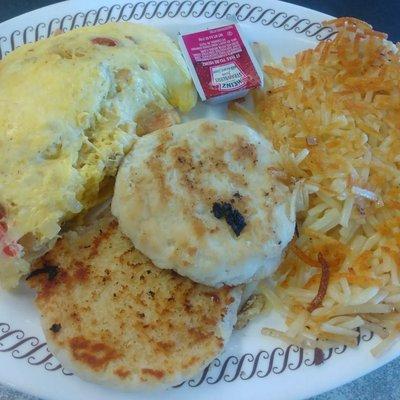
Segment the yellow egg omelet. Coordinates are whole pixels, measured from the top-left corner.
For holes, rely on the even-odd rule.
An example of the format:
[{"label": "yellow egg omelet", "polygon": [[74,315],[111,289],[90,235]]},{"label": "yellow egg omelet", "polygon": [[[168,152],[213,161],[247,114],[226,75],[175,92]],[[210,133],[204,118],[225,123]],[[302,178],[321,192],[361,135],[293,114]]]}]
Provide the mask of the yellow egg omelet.
[{"label": "yellow egg omelet", "polygon": [[179,51],[170,38],[160,31],[150,27],[128,23],[114,23],[92,27],[82,28],[19,48],[0,62],[0,284],[5,287],[13,287],[18,283],[19,277],[28,271],[30,260],[42,249],[51,245],[57,237],[62,223],[98,203],[113,180],[123,156],[129,151],[137,135],[179,122],[174,107],[185,113],[195,105],[197,97],[188,71]]}]

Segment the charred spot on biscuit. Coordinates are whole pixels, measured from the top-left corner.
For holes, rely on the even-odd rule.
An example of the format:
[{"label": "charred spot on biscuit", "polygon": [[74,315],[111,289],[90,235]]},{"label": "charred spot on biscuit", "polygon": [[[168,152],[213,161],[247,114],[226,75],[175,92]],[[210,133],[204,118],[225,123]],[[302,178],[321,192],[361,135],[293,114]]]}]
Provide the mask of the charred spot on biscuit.
[{"label": "charred spot on biscuit", "polygon": [[227,223],[232,229],[236,236],[239,236],[246,225],[245,219],[242,214],[229,203],[225,202],[216,202],[213,204],[212,211],[213,215],[218,219],[222,219],[224,216]]},{"label": "charred spot on biscuit", "polygon": [[218,219],[219,219],[223,218],[226,214],[232,207],[229,203],[223,202],[216,202],[213,204],[212,211],[213,215]]},{"label": "charred spot on biscuit", "polygon": [[54,333],[58,333],[61,329],[61,324],[59,323],[55,323],[48,329]]},{"label": "charred spot on biscuit", "polygon": [[31,272],[26,278],[26,280],[29,280],[34,277],[41,274],[48,274],[48,280],[51,281],[55,279],[59,272],[59,268],[58,266],[50,265],[44,265],[42,268],[36,269]]},{"label": "charred spot on biscuit", "polygon": [[236,236],[239,236],[246,225],[245,219],[241,213],[237,210],[232,207],[231,211],[226,214],[225,217],[226,221],[231,228],[234,232]]}]

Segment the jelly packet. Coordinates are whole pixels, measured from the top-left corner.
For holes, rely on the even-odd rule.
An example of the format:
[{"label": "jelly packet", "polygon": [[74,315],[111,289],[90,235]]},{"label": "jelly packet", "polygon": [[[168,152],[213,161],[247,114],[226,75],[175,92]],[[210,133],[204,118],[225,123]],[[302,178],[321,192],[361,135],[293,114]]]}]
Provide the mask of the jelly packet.
[{"label": "jelly packet", "polygon": [[179,33],[178,42],[188,66],[196,88],[202,101],[217,103],[233,100],[245,96],[249,90],[263,86],[263,74],[250,46],[246,42],[238,24],[232,23],[228,25],[210,26],[193,28]]}]

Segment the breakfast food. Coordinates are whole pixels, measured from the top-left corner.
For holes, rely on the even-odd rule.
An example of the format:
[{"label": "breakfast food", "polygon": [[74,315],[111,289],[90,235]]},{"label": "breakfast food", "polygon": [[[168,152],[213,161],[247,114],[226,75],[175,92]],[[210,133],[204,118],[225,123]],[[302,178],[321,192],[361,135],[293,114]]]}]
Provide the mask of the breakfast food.
[{"label": "breakfast food", "polygon": [[140,135],[175,123],[179,120],[173,106],[185,112],[195,105],[197,96],[181,54],[170,38],[157,29],[129,23],[114,23],[79,29],[19,48],[0,62],[0,146],[2,150],[0,160],[0,284],[8,288],[17,285],[20,276],[28,271],[29,261],[54,243],[63,222],[97,204],[112,193],[113,179],[122,158],[132,145],[136,133]]},{"label": "breakfast food", "polygon": [[36,304],[42,316],[42,324],[50,349],[66,367],[81,377],[91,381],[124,389],[155,388],[173,386],[198,373],[221,352],[232,331],[241,295],[241,289],[225,287],[216,289],[197,284],[170,271],[156,268],[148,258],[132,247],[132,243],[120,232],[116,220],[109,216],[104,216],[92,225],[69,232],[60,239],[52,250],[36,263],[35,268],[28,277],[28,282],[38,291]]},{"label": "breakfast food", "polygon": [[294,234],[294,214],[292,196],[286,185],[280,182],[275,174],[279,158],[268,142],[251,129],[233,122],[218,120],[197,120],[155,132],[139,139],[124,161],[118,173],[112,205],[112,211],[119,221],[121,230],[131,239],[136,248],[149,257],[157,267],[171,269],[197,282],[212,286],[236,285],[267,276],[278,266],[283,251]]},{"label": "breakfast food", "polygon": [[[341,345],[356,346],[364,336],[362,329],[371,330],[383,339],[371,352],[378,356],[400,337],[400,255],[399,94],[400,57],[396,46],[366,24],[349,17],[326,22],[339,31],[331,40],[275,64],[266,51],[265,79],[267,87],[253,93],[254,109],[248,109],[249,103],[231,102],[227,108],[245,118],[254,129],[230,121],[201,119],[178,125],[179,119],[174,107],[186,112],[196,103],[196,95],[179,51],[165,35],[151,28],[129,24],[115,24],[83,29],[19,49],[0,64],[0,117],[2,158],[0,162],[0,284],[11,287],[33,262],[27,281],[37,292],[36,302],[49,348],[63,366],[84,379],[125,390],[164,388],[176,385],[202,371],[223,349],[234,329],[243,329],[252,319],[274,309],[282,317],[279,329],[268,318],[261,333],[287,341],[289,347],[221,359],[218,379],[209,381],[207,367],[196,384],[256,376],[261,359],[267,359],[268,374],[275,369],[273,360],[287,362],[297,352],[300,364],[318,365],[324,361],[323,349],[330,349],[328,359]],[[316,348],[314,361],[303,353],[305,347]],[[230,379],[229,367],[238,367]],[[23,331],[9,329],[5,336]],[[43,343],[22,356],[33,354]]]},{"label": "breakfast food", "polygon": [[[400,74],[400,56],[397,47],[387,40],[385,34],[373,31],[366,23],[350,18],[341,18],[328,23],[339,31],[332,41],[322,42],[314,49],[310,49],[282,61],[282,65],[269,65],[264,68],[272,84],[262,93],[258,93],[255,99],[258,121],[251,116],[251,120],[282,153],[285,179],[294,182],[298,215],[298,235],[289,248],[286,257],[275,275],[276,286],[265,286],[265,292],[276,309],[286,318],[287,331],[265,328],[264,333],[280,337],[288,342],[306,346],[326,348],[340,343],[355,346],[358,340],[357,328],[371,330],[383,339],[372,351],[374,355],[379,355],[399,337],[400,285],[399,281],[400,251],[399,225],[400,217],[399,161],[400,139],[398,132],[400,109],[398,82]],[[233,108],[245,115],[244,109],[236,104]]]}]

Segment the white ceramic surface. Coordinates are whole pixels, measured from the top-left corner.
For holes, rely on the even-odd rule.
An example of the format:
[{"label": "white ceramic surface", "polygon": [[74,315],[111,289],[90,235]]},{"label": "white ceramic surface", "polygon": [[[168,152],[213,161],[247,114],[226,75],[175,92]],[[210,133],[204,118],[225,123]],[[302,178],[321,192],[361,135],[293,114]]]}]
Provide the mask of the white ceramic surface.
[{"label": "white ceramic surface", "polygon": [[[368,351],[377,340],[367,332],[361,333],[359,349],[353,350],[342,347],[325,352],[326,361],[321,365],[315,366],[315,354],[260,335],[260,327],[274,322],[274,316],[259,318],[242,331],[235,332],[224,353],[196,378],[168,391],[147,393],[123,393],[85,382],[63,370],[55,358],[48,352],[40,326],[38,313],[33,306],[33,293],[26,288],[22,287],[13,293],[0,291],[0,382],[27,393],[51,400],[112,400],[135,399],[145,400],[250,399],[302,399],[333,388],[367,373],[394,358],[400,354],[400,345],[396,346],[382,358],[374,359]],[[81,1],[77,0],[60,3],[29,13],[0,24],[0,56],[4,57],[8,52],[23,43],[44,38],[59,28],[66,30],[83,25],[118,20],[122,20],[159,26],[174,37],[180,28],[224,18],[236,14],[249,40],[267,43],[275,59],[295,53],[300,50],[311,47],[334,33],[328,28],[322,27],[319,23],[330,16],[304,8],[273,0],[215,1],[211,0],[147,1],[126,3],[115,0],[97,0]],[[225,117],[225,105],[211,106],[200,104],[186,119],[197,117]]]}]

